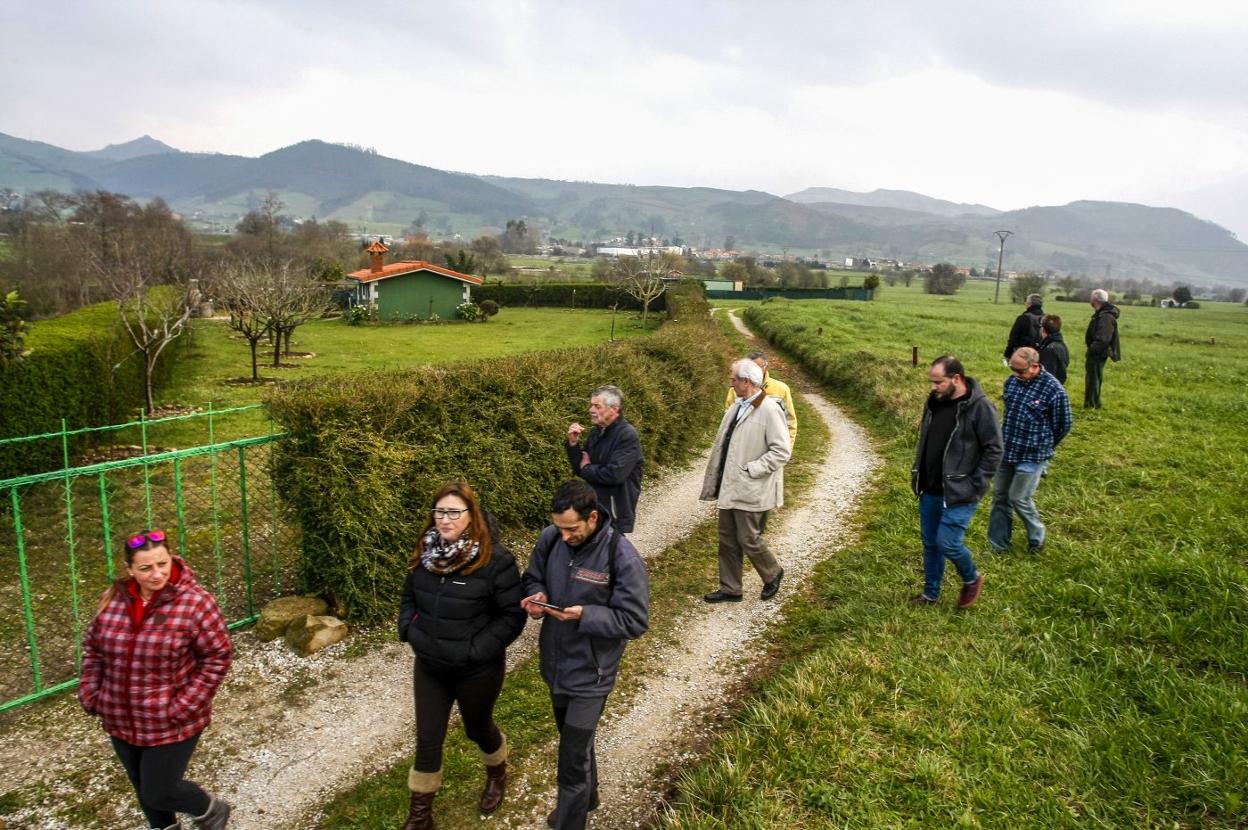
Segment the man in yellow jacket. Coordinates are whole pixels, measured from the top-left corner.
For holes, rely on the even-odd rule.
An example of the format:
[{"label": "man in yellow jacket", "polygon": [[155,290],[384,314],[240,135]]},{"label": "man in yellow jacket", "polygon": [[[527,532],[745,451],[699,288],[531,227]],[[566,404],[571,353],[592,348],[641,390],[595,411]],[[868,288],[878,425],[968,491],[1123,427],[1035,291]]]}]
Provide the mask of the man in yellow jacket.
[{"label": "man in yellow jacket", "polygon": [[[798,427],[797,417],[790,388],[787,384],[771,376],[768,371],[768,359],[765,353],[761,351],[753,351],[746,355],[746,360],[751,360],[762,369],[764,378],[763,391],[766,396],[777,398],[782,402],[785,412],[791,448],[795,443]],[[725,402],[725,410],[737,404],[739,398],[731,385],[728,390]]]}]

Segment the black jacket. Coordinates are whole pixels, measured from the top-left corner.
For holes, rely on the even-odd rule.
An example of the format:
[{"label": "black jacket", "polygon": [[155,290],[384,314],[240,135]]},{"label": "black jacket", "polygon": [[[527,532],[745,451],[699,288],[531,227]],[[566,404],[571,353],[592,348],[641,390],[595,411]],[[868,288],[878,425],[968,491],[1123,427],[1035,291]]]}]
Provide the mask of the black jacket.
[{"label": "black jacket", "polygon": [[[551,603],[562,607],[582,605],[582,619],[566,622],[544,616],[540,638],[540,669],[552,693],[578,697],[603,697],[612,690],[627,641],[642,636],[648,627],[649,583],[645,563],[630,541],[613,527],[609,517],[601,517],[598,531],[576,551],[563,542],[557,526],[548,526],[539,537],[524,575],[525,596],[544,591]],[[618,537],[613,578],[609,557],[613,537]]]},{"label": "black jacket", "polygon": [[1118,326],[1119,308],[1107,302],[1094,312],[1085,334],[1085,343],[1087,347],[1087,359],[1103,361],[1107,358],[1116,362],[1121,359]]},{"label": "black jacket", "polygon": [[[987,494],[1003,453],[1003,446],[996,409],[973,378],[967,377],[966,382],[970,395],[958,404],[957,419],[943,456],[944,502],[948,507],[980,500]],[[930,406],[925,404],[920,434],[912,476],[912,488],[916,495],[922,495],[920,470],[931,420]]]},{"label": "black jacket", "polygon": [[1041,343],[1038,350],[1041,366],[1064,384],[1067,378],[1067,370],[1070,360],[1069,351],[1061,332],[1054,332],[1046,337]]},{"label": "black jacket", "polygon": [[605,429],[595,426],[589,431],[584,450],[589,453],[590,463],[580,467],[581,446],[564,443],[573,474],[579,476],[592,485],[601,503],[607,508],[621,532],[630,533],[634,529],[636,504],[639,498],[644,461],[643,454],[637,431],[622,415]]},{"label": "black jacket", "polygon": [[528,619],[519,604],[523,596],[520,573],[513,555],[499,541],[494,541],[490,562],[471,573],[439,575],[419,566],[408,575],[401,598],[398,626],[399,639],[409,643],[423,663],[430,666],[469,669],[490,664],[502,659],[505,649],[519,636]]},{"label": "black jacket", "polygon": [[1032,305],[1016,318],[1010,333],[1004,352],[1004,357],[1008,360],[1019,347],[1029,347],[1036,348],[1040,342],[1041,323],[1044,313],[1041,305]]}]

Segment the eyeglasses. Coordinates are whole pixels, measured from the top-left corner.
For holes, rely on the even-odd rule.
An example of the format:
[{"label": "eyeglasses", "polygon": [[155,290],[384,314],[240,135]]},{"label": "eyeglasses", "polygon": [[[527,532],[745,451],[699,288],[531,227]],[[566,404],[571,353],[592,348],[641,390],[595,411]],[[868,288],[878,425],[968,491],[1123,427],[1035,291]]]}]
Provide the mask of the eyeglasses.
[{"label": "eyeglasses", "polygon": [[153,530],[130,537],[127,541],[127,547],[131,550],[136,550],[142,547],[147,543],[158,544],[165,542],[166,538],[166,534],[161,530]]},{"label": "eyeglasses", "polygon": [[466,509],[456,509],[434,508],[431,513],[435,519],[448,519],[452,521],[457,521],[469,511]]}]

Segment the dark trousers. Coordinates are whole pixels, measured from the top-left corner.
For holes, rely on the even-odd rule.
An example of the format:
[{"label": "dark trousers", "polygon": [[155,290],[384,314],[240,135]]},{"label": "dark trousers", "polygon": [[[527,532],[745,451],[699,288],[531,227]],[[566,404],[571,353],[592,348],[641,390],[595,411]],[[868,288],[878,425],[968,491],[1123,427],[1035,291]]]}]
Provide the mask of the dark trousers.
[{"label": "dark trousers", "polygon": [[135,790],[142,810],[150,827],[165,829],[177,823],[177,812],[199,817],[207,812],[211,801],[210,796],[196,784],[182,779],[199,738],[199,734],[179,742],[157,746],[135,746],[115,737],[111,738],[113,747]]},{"label": "dark trousers", "polygon": [[583,698],[552,694],[552,705],[560,737],[557,772],[558,793],[554,827],[558,830],[584,830],[588,812],[597,802],[598,781],[594,743],[596,728],[605,706],[606,696]]},{"label": "dark trousers", "polygon": [[417,745],[414,767],[418,772],[436,772],[441,769],[443,745],[446,737],[452,703],[457,703],[465,733],[486,755],[495,752],[502,746],[502,734],[493,719],[493,710],[502,688],[505,675],[505,663],[501,655],[496,663],[464,672],[428,666],[417,657],[414,661],[414,685],[416,716]]},{"label": "dark trousers", "polygon": [[1101,408],[1101,390],[1106,359],[1097,359],[1087,358],[1085,362],[1085,389],[1084,408]]}]

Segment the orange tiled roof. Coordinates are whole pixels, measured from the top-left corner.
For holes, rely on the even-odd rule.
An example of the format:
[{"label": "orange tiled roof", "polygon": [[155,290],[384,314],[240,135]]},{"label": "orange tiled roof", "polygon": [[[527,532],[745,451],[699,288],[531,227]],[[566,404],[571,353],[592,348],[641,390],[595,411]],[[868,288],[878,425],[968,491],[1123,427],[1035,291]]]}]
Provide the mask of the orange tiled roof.
[{"label": "orange tiled roof", "polygon": [[363,282],[370,282],[423,270],[429,271],[478,286],[483,282],[482,278],[462,273],[424,261],[400,261],[386,265],[379,271],[374,271],[369,268],[365,268],[349,273],[347,277]]}]

